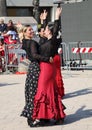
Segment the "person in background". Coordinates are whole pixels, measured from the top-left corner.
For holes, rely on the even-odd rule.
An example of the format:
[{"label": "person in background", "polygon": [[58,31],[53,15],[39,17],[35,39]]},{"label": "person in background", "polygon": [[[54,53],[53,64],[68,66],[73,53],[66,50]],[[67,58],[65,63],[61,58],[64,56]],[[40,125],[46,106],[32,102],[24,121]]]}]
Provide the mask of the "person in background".
[{"label": "person in background", "polygon": [[14,24],[12,20],[10,19],[7,24],[7,27],[14,27]]},{"label": "person in background", "polygon": [[7,31],[7,24],[4,23],[4,19],[0,19],[0,31],[2,34]]},{"label": "person in background", "polygon": [[0,56],[5,56],[5,52],[3,51],[5,51],[4,42],[4,37],[2,36],[0,36]]},{"label": "person in background", "polygon": [[17,40],[15,39],[13,39],[13,33],[12,32],[8,32],[8,34],[7,35],[3,35],[4,37],[4,41],[7,45],[16,44],[17,44]]},{"label": "person in background", "polygon": [[[8,59],[7,64],[11,65],[11,66],[15,64],[17,65],[18,63],[18,58],[16,52],[12,51],[14,50],[16,45],[17,45],[16,34],[16,33],[13,28],[14,27],[8,27],[12,29],[7,32],[8,33],[3,34],[4,40],[5,45],[6,43],[6,47],[8,54]],[[8,67],[9,70],[12,71],[14,67]]]},{"label": "person in background", "polygon": [[4,72],[5,70],[5,50],[4,37],[0,36],[0,72]]}]

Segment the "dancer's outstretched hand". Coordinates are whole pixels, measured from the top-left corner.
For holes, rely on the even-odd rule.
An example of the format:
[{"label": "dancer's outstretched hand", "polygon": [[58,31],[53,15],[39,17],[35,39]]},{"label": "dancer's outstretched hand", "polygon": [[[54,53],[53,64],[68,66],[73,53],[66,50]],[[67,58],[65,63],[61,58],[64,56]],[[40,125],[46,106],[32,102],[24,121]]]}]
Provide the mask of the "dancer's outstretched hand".
[{"label": "dancer's outstretched hand", "polygon": [[56,20],[58,20],[61,15],[62,11],[62,7],[57,7],[56,12]]}]

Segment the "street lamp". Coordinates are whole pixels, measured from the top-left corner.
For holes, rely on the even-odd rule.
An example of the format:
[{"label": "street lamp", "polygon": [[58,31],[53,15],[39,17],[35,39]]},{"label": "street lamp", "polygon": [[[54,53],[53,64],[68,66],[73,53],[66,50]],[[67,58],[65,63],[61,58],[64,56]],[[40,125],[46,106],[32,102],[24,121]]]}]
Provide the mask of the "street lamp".
[{"label": "street lamp", "polygon": [[34,8],[33,9],[33,13],[34,17],[39,24],[39,0],[33,0],[32,5],[33,3]]}]

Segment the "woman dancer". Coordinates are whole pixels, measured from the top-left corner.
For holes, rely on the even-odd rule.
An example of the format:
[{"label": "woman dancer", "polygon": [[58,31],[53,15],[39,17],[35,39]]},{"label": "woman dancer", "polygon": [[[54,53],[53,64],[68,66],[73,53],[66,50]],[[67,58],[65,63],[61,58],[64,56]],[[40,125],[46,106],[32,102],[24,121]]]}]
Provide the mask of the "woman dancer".
[{"label": "woman dancer", "polygon": [[[34,121],[32,125],[33,126],[41,125],[40,124],[40,119],[54,119],[58,121],[59,120],[63,121],[65,117],[64,108],[61,101],[61,97],[58,92],[57,86],[55,78],[56,74],[56,70],[55,63],[50,63],[40,62],[40,72],[39,76],[37,92],[34,99],[33,119]],[[59,18],[62,11],[62,8],[57,8],[56,13],[56,18],[54,24],[54,28],[47,26],[46,27],[45,31],[45,35],[47,38],[45,44],[41,45],[40,50],[41,55],[49,57],[51,56],[54,57],[55,55],[55,49],[57,42],[57,35],[59,27]]]},{"label": "woman dancer", "polygon": [[27,118],[28,125],[31,125],[32,123],[32,119],[33,107],[33,103],[34,97],[36,93],[38,79],[40,70],[39,65],[39,61],[49,62],[50,60],[50,63],[52,59],[49,57],[39,55],[39,46],[37,42],[33,40],[32,39],[34,35],[34,33],[32,27],[30,25],[26,25],[28,26],[24,27],[23,32],[24,32],[24,36],[22,48],[23,49],[26,51],[27,55],[28,58],[31,62],[29,66],[28,73],[26,78],[25,87],[25,105],[23,110],[21,114],[21,116],[23,116]]},{"label": "woman dancer", "polygon": [[[60,46],[60,42],[61,44],[62,40],[61,36],[58,36],[57,39],[56,43],[57,43],[55,46],[55,55],[53,59],[56,67],[56,81],[58,89],[58,91],[61,96],[62,99],[65,94],[64,87],[63,79],[61,71],[61,58],[59,54],[58,53],[58,49]],[[40,37],[40,38],[39,42],[40,46],[45,43],[45,42],[47,39],[44,34],[44,31],[47,24],[47,14],[48,14],[46,10],[44,10],[43,14],[42,12],[40,16],[41,26],[39,30],[38,29]],[[51,23],[48,25],[53,27],[53,23]],[[60,31],[60,26],[59,29]]]}]

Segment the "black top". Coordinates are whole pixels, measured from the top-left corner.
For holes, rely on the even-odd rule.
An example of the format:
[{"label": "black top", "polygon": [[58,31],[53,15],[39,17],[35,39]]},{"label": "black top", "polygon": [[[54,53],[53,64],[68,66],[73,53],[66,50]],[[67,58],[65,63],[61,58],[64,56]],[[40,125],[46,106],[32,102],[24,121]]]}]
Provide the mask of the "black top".
[{"label": "black top", "polygon": [[[54,48],[53,52],[54,50],[54,54],[58,54],[58,48],[61,47],[61,44],[60,44],[62,41],[61,35],[59,38],[58,37],[56,43],[58,44],[55,44]],[[39,43],[41,48],[41,44],[42,45],[46,42],[47,38],[43,37],[38,36],[40,37]],[[43,27],[45,29],[47,25],[47,19],[45,19],[44,21],[43,19],[43,24],[40,26]],[[60,25],[61,23],[59,18],[58,23],[59,21],[58,32],[61,28]],[[55,23],[54,22],[54,24],[55,24]],[[57,24],[57,23],[56,22],[56,24]],[[52,23],[52,25],[53,25],[53,24]],[[41,50],[40,49],[40,51],[41,51]]]},{"label": "black top", "polygon": [[59,42],[57,42],[57,38],[59,26],[59,20],[55,20],[54,24],[53,33],[53,37],[50,39],[45,41],[45,43],[40,46],[40,54],[47,57],[52,57],[50,56],[54,57],[56,53],[56,49],[57,51],[56,47],[58,43],[59,45]]},{"label": "black top", "polygon": [[32,62],[35,61],[40,61],[49,62],[49,57],[48,56],[44,57],[46,56],[41,56],[39,53],[39,45],[36,41],[28,39],[23,39],[22,43],[23,45],[22,44],[22,49],[24,49],[26,51],[28,59]]},{"label": "black top", "polygon": [[62,42],[62,38],[58,38],[56,42],[57,43],[54,48],[54,53],[57,54],[58,54],[58,48],[62,46],[61,45],[60,43]]},{"label": "black top", "polygon": [[39,38],[39,44],[40,46],[44,44],[46,42],[47,38],[39,36],[40,40]]},{"label": "black top", "polygon": [[7,30],[7,24],[3,23],[4,24],[0,24],[0,32],[8,31]]}]

